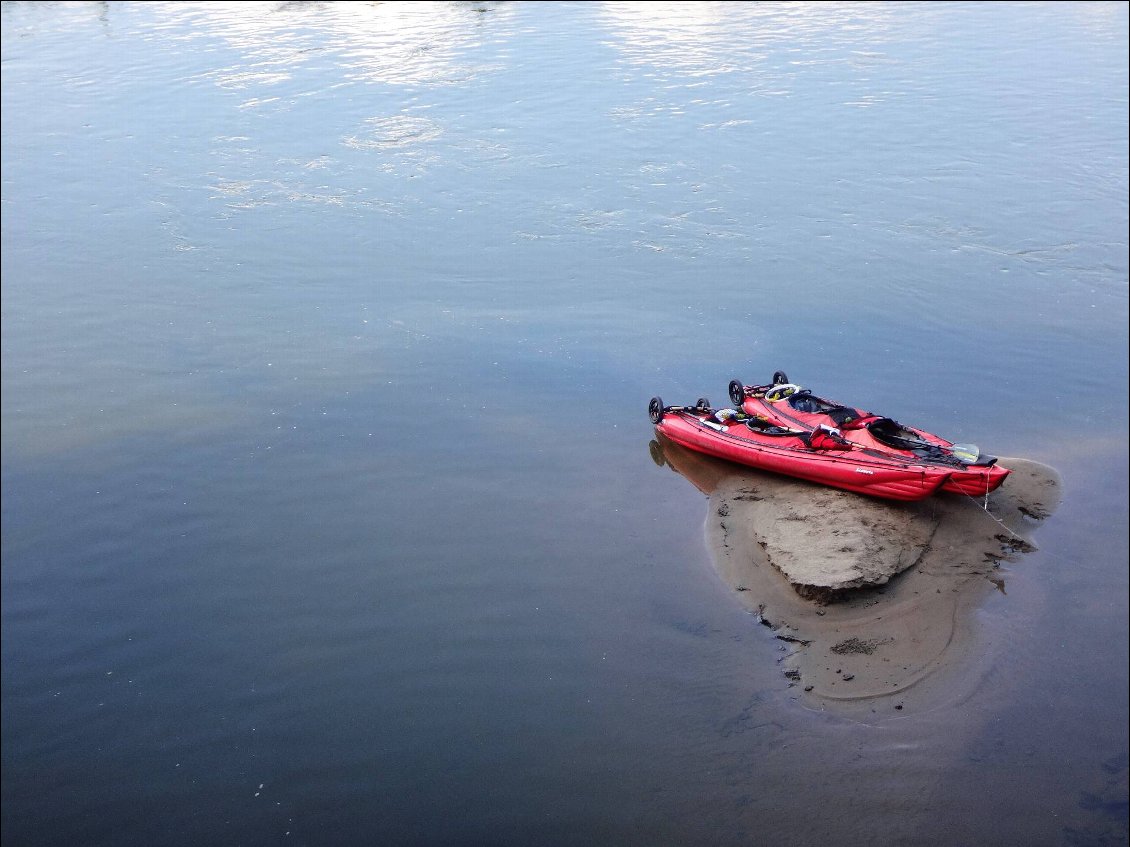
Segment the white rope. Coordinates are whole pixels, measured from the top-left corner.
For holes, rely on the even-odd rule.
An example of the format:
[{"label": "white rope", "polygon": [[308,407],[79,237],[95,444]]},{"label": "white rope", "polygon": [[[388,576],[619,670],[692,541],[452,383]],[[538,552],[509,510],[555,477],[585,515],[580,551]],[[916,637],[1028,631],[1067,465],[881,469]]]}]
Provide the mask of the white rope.
[{"label": "white rope", "polygon": [[1003,519],[999,518],[990,512],[989,505],[988,472],[985,473],[986,489],[983,504],[978,502],[972,495],[962,492],[969,500],[977,505],[991,519],[999,525],[1012,537],[1027,544],[1031,543],[1021,535],[1014,531],[1004,523]]}]

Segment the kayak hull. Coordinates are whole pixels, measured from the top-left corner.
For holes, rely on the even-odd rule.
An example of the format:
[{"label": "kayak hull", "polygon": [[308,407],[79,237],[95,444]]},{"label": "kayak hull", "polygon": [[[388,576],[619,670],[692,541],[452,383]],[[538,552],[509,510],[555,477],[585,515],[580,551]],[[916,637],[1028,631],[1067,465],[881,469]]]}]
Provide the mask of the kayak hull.
[{"label": "kayak hull", "polygon": [[866,456],[856,451],[836,451],[813,449],[799,436],[763,435],[742,424],[723,426],[707,423],[708,414],[685,409],[666,411],[655,425],[656,431],[676,443],[695,451],[751,467],[878,498],[902,501],[920,501],[939,491],[949,479],[949,469],[889,460],[881,457]]}]

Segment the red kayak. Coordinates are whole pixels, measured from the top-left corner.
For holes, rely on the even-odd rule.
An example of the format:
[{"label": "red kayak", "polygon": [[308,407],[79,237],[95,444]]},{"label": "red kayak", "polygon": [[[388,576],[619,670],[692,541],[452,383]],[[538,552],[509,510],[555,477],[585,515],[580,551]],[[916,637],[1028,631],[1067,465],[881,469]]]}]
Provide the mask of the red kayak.
[{"label": "red kayak", "polygon": [[689,449],[766,471],[774,472],[874,497],[905,501],[921,500],[940,490],[950,478],[952,468],[860,450],[826,426],[805,429],[780,426],[764,419],[731,409],[712,410],[705,399],[691,407],[665,406],[659,397],[650,400],[649,414],[657,432]]},{"label": "red kayak", "polygon": [[941,490],[982,497],[999,487],[1011,471],[997,464],[997,458],[983,454],[973,444],[956,444],[926,431],[906,426],[892,419],[826,400],[789,381],[784,372],[778,371],[769,385],[746,386],[736,379],[729,384],[730,400],[746,414],[763,418],[776,425],[809,432],[822,427],[834,430],[861,455],[878,456],[946,469],[949,475]]}]

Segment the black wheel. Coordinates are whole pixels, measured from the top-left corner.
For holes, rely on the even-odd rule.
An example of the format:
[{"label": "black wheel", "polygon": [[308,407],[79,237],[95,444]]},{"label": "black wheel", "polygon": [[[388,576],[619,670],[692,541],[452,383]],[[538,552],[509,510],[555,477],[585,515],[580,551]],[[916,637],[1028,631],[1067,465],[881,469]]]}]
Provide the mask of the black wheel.
[{"label": "black wheel", "polygon": [[772,384],[775,385],[786,384],[790,382],[784,371],[777,371],[773,373]]},{"label": "black wheel", "polygon": [[648,410],[650,419],[653,424],[658,424],[663,417],[664,411],[663,403],[660,397],[654,397],[650,400]]},{"label": "black wheel", "polygon": [[730,381],[728,389],[729,397],[735,407],[740,409],[745,398],[745,392],[743,383],[737,379]]},{"label": "black wheel", "polygon": [[708,399],[704,397],[700,397],[696,402],[696,406],[700,411],[704,412],[708,412],[712,408]]}]

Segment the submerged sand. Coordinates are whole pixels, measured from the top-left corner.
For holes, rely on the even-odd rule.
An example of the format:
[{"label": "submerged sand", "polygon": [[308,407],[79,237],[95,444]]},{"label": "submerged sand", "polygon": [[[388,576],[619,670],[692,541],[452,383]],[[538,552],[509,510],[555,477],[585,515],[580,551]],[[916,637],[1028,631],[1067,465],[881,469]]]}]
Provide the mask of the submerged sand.
[{"label": "submerged sand", "polygon": [[888,502],[743,468],[689,451],[666,440],[652,442],[652,457],[685,477],[710,498],[705,534],[718,574],[788,647],[781,668],[803,696],[821,708],[834,703],[846,708],[879,700],[896,709],[935,701],[940,691],[919,684],[956,665],[973,640],[972,614],[985,592],[1005,589],[998,565],[1036,549],[1030,534],[1059,505],[1061,482],[1055,469],[1023,459],[1001,459],[1001,464],[1013,470],[1003,486],[986,499],[944,494],[915,504]]}]

